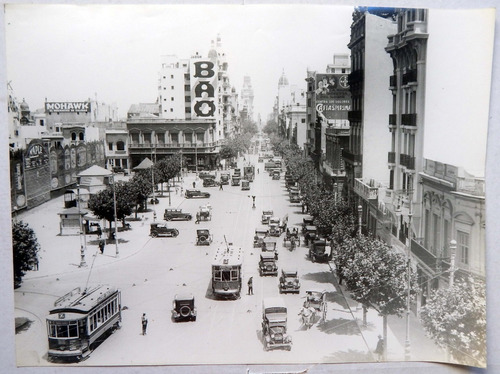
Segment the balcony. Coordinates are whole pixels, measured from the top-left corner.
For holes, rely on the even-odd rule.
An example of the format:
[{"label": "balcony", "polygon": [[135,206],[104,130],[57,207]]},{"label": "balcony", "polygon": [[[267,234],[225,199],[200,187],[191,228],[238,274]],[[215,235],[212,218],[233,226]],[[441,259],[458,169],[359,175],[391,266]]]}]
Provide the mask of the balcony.
[{"label": "balcony", "polygon": [[394,129],[397,125],[397,114],[389,114],[389,127],[394,127]]},{"label": "balcony", "polygon": [[369,181],[371,182],[367,183],[363,182],[362,179],[356,178],[354,182],[354,190],[359,196],[365,200],[374,200],[378,199],[378,187],[373,186],[375,185],[374,179]]},{"label": "balcony", "polygon": [[405,167],[406,167],[407,170],[415,170],[415,157],[408,155],[404,154],[400,154],[400,164]]},{"label": "balcony", "polygon": [[389,88],[396,88],[397,86],[397,76],[395,75],[391,75],[389,80],[390,80],[389,86],[391,87]]},{"label": "balcony", "polygon": [[413,69],[411,70],[410,70],[406,73],[403,74],[402,83],[404,85],[406,85],[410,83],[416,83],[417,81],[417,69]]},{"label": "balcony", "polygon": [[416,127],[417,123],[416,118],[417,120],[417,114],[415,113],[411,113],[413,114],[402,114],[402,125],[405,126]]},{"label": "balcony", "polygon": [[351,153],[349,150],[343,149],[342,150],[342,156],[344,160],[354,165],[358,165],[361,163],[362,159],[362,155],[360,154]]},{"label": "balcony", "polygon": [[388,152],[388,163],[391,164],[395,164],[396,157],[396,153],[394,152]]},{"label": "balcony", "polygon": [[437,261],[437,257],[426,249],[426,248],[413,239],[411,241],[411,253],[420,260],[428,266],[429,268],[434,269],[436,268]]},{"label": "balcony", "polygon": [[361,122],[362,115],[362,111],[358,111],[360,110],[356,111],[349,111],[348,114],[348,120],[351,122]]},{"label": "balcony", "polygon": [[209,143],[200,143],[196,144],[192,143],[161,143],[153,144],[149,143],[145,144],[131,143],[129,146],[129,154],[135,153],[146,154],[150,154],[153,148],[157,153],[168,153],[181,151],[189,153],[208,153],[215,152],[220,143],[216,142],[211,142]]}]

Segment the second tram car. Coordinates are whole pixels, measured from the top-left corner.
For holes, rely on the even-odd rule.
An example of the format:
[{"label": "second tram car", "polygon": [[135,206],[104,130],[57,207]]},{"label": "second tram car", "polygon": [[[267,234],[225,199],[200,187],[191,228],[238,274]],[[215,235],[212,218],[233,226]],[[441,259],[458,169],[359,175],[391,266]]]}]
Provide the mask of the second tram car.
[{"label": "second tram car", "polygon": [[235,248],[228,245],[226,248],[222,247],[217,249],[212,266],[212,289],[214,297],[223,298],[239,298],[242,285],[242,273],[241,275],[243,257],[241,248]]},{"label": "second tram car", "polygon": [[49,346],[48,355],[49,359],[80,360],[91,353],[97,342],[105,338],[106,334],[119,327],[121,320],[121,292],[113,287],[101,285],[89,290],[82,291],[78,287],[54,302],[54,309],[50,310],[49,315],[46,319]]}]

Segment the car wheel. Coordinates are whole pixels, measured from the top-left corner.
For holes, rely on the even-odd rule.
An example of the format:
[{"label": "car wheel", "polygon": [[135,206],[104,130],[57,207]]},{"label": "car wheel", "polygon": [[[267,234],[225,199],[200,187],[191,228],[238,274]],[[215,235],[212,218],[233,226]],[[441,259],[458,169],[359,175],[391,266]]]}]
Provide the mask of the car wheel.
[{"label": "car wheel", "polygon": [[177,237],[179,235],[179,231],[177,229],[173,231],[172,234],[173,237]]},{"label": "car wheel", "polygon": [[182,317],[187,317],[189,316],[191,312],[191,308],[188,306],[185,305],[180,308],[179,312]]},{"label": "car wheel", "polygon": [[165,218],[166,221],[171,221],[172,219],[172,217],[168,216],[166,217]]},{"label": "car wheel", "polygon": [[152,233],[151,234],[152,237],[156,237],[159,235],[155,232],[154,232]]},{"label": "car wheel", "polygon": [[200,236],[199,238],[199,242],[203,243],[208,239],[204,236]]},{"label": "car wheel", "polygon": [[192,220],[192,216],[190,215],[188,215],[187,218],[189,221]]}]

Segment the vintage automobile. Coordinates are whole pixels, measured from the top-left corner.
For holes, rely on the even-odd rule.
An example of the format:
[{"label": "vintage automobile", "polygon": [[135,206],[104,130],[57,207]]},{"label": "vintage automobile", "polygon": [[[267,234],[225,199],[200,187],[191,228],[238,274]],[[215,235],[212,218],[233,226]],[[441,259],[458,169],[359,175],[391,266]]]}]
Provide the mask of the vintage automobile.
[{"label": "vintage automobile", "polygon": [[210,233],[209,229],[197,229],[196,245],[209,245],[212,243],[213,239],[213,237]]},{"label": "vintage automobile", "polygon": [[287,230],[285,231],[285,235],[283,241],[283,246],[285,247],[289,246],[291,247],[289,248],[293,250],[296,246],[300,244],[300,242],[299,233],[297,228],[293,228],[292,230]]},{"label": "vintage automobile", "polygon": [[228,185],[229,183],[230,177],[229,173],[225,172],[227,173],[221,173],[220,178],[220,184],[224,185]]},{"label": "vintage automobile", "polygon": [[279,293],[287,293],[289,292],[298,294],[300,291],[300,284],[298,276],[298,272],[295,270],[282,270],[281,275],[279,281]]},{"label": "vintage automobile", "polygon": [[301,197],[299,191],[291,191],[290,194],[290,198],[289,196],[290,203],[300,203],[301,201]]},{"label": "vintage automobile", "polygon": [[285,185],[288,190],[290,191],[290,189],[295,188],[297,188],[297,182],[292,179],[291,180],[291,176],[290,179],[286,179],[285,181]]},{"label": "vintage automobile", "polygon": [[314,217],[309,215],[303,218],[303,222],[302,227],[303,225],[303,230],[304,230],[306,226],[310,226],[314,225],[313,220],[314,222]]},{"label": "vintage automobile", "polygon": [[317,230],[316,226],[311,226],[313,225],[309,226],[305,226],[303,232],[304,238],[304,242],[307,247],[311,241],[316,239],[317,237]]},{"label": "vintage automobile", "polygon": [[199,177],[204,180],[207,179],[214,179],[217,177],[213,174],[208,173],[210,172],[205,172],[203,171],[199,173]]},{"label": "vintage automobile", "polygon": [[235,168],[233,174],[233,176],[241,177],[241,170],[239,168]]},{"label": "vintage automobile", "polygon": [[269,237],[265,237],[262,242],[261,248],[262,252],[272,253],[273,254],[275,259],[278,260],[278,256],[277,245],[276,239]]},{"label": "vintage automobile", "polygon": [[182,209],[170,209],[166,208],[164,214],[164,220],[168,221],[173,220],[185,220],[189,221],[192,219],[192,215],[190,213],[182,212]]},{"label": "vintage automobile", "polygon": [[207,192],[202,191],[198,190],[191,189],[187,189],[185,193],[185,197],[188,198],[209,198],[210,196],[211,195]]},{"label": "vintage automobile", "polygon": [[311,306],[315,311],[320,314],[320,317],[325,323],[326,319],[327,312],[326,291],[308,290],[306,293],[306,299],[304,302],[304,307],[310,308]]},{"label": "vintage automobile", "polygon": [[268,234],[268,227],[266,226],[260,226],[255,229],[254,241],[253,242],[255,247],[261,248],[264,240],[264,238],[266,238]]},{"label": "vintage automobile", "polygon": [[272,297],[263,299],[262,316],[262,333],[264,348],[266,351],[278,348],[283,348],[287,350],[291,350],[292,342],[291,336],[287,335],[287,306],[281,298]]},{"label": "vintage automobile", "polygon": [[265,162],[264,161],[264,157],[260,157],[259,155],[258,160],[258,162],[261,163]]},{"label": "vintage automobile", "polygon": [[273,170],[272,175],[272,179],[275,180],[280,180],[280,176],[281,174],[279,170]]},{"label": "vintage automobile", "polygon": [[250,182],[247,180],[241,180],[241,190],[250,190]]},{"label": "vintage automobile", "polygon": [[196,218],[195,223],[197,224],[201,221],[211,221],[212,215],[211,211],[211,207],[207,206],[201,206],[199,211],[196,214]]},{"label": "vintage automobile", "polygon": [[269,219],[273,216],[274,213],[273,210],[264,210],[262,213],[261,223],[263,224],[267,224],[269,223]]},{"label": "vintage automobile", "polygon": [[196,321],[197,314],[197,310],[195,306],[195,300],[193,294],[182,294],[180,295],[175,295],[172,305],[172,317],[173,321],[177,322],[182,321]]},{"label": "vintage automobile", "polygon": [[312,262],[329,262],[332,258],[332,250],[330,244],[324,238],[319,240],[312,240],[309,246],[309,257]]},{"label": "vintage automobile", "polygon": [[150,235],[153,237],[163,236],[172,237],[177,237],[179,233],[178,229],[173,228],[169,228],[166,223],[156,222],[152,222],[150,225]]},{"label": "vintage automobile", "polygon": [[282,232],[279,223],[271,222],[269,224],[269,235],[271,236],[278,237],[280,236]]},{"label": "vintage automobile", "polygon": [[213,179],[211,178],[207,178],[203,179],[203,187],[215,187],[219,185],[219,183]]},{"label": "vintage automobile", "polygon": [[269,275],[273,276],[277,276],[278,272],[278,270],[276,262],[275,254],[271,252],[262,252],[260,255],[259,268],[259,272],[260,276]]},{"label": "vintage automobile", "polygon": [[234,186],[239,186],[240,184],[240,180],[242,179],[238,176],[233,175],[231,181],[231,185]]}]

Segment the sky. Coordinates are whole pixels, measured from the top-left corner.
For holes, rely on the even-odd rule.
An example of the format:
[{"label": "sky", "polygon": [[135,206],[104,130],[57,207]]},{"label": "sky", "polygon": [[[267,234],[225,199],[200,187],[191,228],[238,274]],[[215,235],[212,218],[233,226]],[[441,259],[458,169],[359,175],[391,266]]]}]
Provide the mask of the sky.
[{"label": "sky", "polygon": [[306,70],[325,71],[327,64],[332,63],[334,54],[347,53],[353,6],[307,5],[66,5],[33,5],[11,4],[5,7],[6,54],[7,58],[7,79],[19,100],[25,99],[32,111],[43,106],[46,97],[48,101],[81,101],[96,97],[101,102],[117,104],[120,116],[125,116],[131,104],[142,102],[155,102],[157,95],[158,76],[161,55],[176,55],[180,58],[187,58],[196,52],[206,56],[212,42],[220,34],[229,65],[228,72],[231,83],[240,94],[244,75],[250,75],[254,92],[254,113],[260,113],[264,122],[272,109],[279,78],[284,71],[290,83],[305,87]]}]

